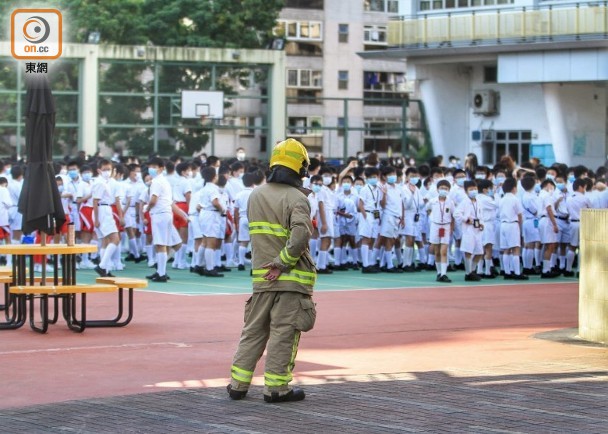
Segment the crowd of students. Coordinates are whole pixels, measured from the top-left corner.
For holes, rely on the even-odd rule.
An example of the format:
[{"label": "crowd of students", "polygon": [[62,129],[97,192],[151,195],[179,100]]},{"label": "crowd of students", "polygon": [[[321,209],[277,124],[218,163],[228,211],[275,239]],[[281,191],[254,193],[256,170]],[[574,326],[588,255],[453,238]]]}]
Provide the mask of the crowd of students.
[{"label": "crowd of students", "polygon": [[[517,166],[508,156],[492,167],[479,165],[474,155],[470,153],[462,167],[454,156],[446,167],[439,156],[420,166],[400,158],[381,160],[373,153],[352,158],[341,167],[323,163],[323,157],[312,158],[304,187],[310,190],[309,199],[314,230],[310,245],[319,275],[352,269],[366,273],[435,271],[437,282],[451,282],[448,272],[463,268],[466,282],[497,278],[524,280],[533,275],[549,278],[575,275],[581,211],[586,208],[608,208],[608,191],[606,187],[606,166],[594,172],[583,166],[569,167],[557,163],[545,168],[535,159]],[[247,218],[247,202],[252,190],[265,182],[266,166],[239,156],[225,161],[213,156],[186,161],[176,156],[166,160],[155,156],[142,165],[136,158],[124,158],[118,162],[101,158],[73,160],[56,164],[57,182],[68,220],[61,231],[65,234],[68,222],[74,224],[77,242],[99,244],[98,253],[81,255],[79,267],[94,270],[103,277],[125,268],[124,262],[145,262],[156,270],[147,277],[156,282],[167,282],[170,278],[166,269],[185,270],[207,277],[220,277],[234,268],[243,271],[249,263],[249,226]],[[24,166],[6,161],[0,167],[0,238],[6,242],[20,243],[23,235],[17,205],[22,185]],[[59,234],[53,241],[62,241]]]}]

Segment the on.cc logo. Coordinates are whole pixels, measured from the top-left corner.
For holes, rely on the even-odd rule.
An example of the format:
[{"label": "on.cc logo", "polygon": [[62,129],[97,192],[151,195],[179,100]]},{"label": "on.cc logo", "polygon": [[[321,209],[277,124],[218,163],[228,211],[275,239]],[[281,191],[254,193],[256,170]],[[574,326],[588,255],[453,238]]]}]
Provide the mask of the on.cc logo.
[{"label": "on.cc logo", "polygon": [[23,26],[23,34],[25,39],[29,42],[34,44],[38,44],[42,43],[47,40],[50,34],[50,26],[47,20],[40,16],[33,16],[28,18]]}]

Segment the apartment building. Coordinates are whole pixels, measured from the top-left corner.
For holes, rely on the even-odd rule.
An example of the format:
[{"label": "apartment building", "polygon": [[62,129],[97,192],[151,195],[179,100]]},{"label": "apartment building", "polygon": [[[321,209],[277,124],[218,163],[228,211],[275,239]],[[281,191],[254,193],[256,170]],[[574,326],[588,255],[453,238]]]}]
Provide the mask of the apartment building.
[{"label": "apartment building", "polygon": [[407,149],[404,127],[416,124],[419,120],[418,111],[409,109],[408,97],[412,89],[408,85],[405,61],[401,59],[378,58],[365,59],[357,54],[363,52],[380,52],[388,47],[388,21],[401,13],[398,0],[288,0],[279,17],[276,35],[285,38],[286,66],[286,134],[301,140],[313,153],[322,153],[327,157],[341,158],[359,151],[399,152]]},{"label": "apartment building", "polygon": [[594,168],[604,163],[608,152],[607,142],[608,10],[606,2],[589,1],[499,0],[407,0],[400,4],[401,17],[391,20],[388,27],[388,49],[361,53],[365,59],[386,60],[390,59],[407,60],[407,78],[415,81],[426,111],[435,154],[462,156],[469,152],[475,152],[485,164],[491,164],[507,153],[520,163],[536,155],[547,165],[557,161],[569,164],[584,164]]}]

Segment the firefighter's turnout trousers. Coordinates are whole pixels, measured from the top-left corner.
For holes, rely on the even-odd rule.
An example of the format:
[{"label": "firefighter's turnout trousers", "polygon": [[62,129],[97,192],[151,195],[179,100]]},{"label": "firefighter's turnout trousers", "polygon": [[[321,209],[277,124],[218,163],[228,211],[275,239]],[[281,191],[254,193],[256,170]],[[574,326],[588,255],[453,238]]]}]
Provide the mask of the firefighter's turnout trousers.
[{"label": "firefighter's turnout trousers", "polygon": [[267,353],[264,376],[265,384],[264,393],[268,395],[274,392],[282,394],[290,390],[289,383],[292,379],[292,373],[301,333],[312,329],[316,318],[316,312],[314,304],[310,296],[299,292],[279,291],[256,292],[247,302],[245,309],[245,323],[241,336],[238,349],[234,357],[231,373],[231,383],[233,390],[244,391],[248,390],[251,382],[256,364],[267,346]]}]

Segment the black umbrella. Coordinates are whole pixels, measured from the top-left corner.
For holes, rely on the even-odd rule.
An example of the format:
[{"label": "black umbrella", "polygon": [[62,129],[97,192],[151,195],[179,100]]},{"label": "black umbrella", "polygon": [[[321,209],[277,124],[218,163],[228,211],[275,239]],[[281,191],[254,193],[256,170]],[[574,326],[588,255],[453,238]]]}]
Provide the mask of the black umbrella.
[{"label": "black umbrella", "polygon": [[41,239],[46,240],[46,234],[52,234],[58,231],[66,220],[55,178],[55,173],[52,160],[52,152],[55,123],[55,104],[47,78],[43,74],[30,79],[27,84],[26,107],[26,149],[27,163],[22,191],[19,199],[18,210],[23,216],[23,233],[29,233],[38,229],[41,233]]}]

